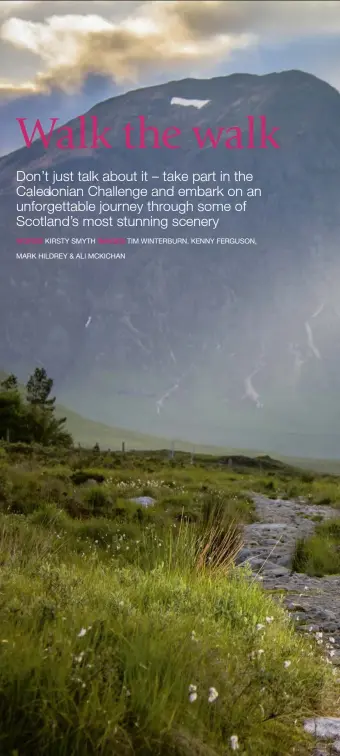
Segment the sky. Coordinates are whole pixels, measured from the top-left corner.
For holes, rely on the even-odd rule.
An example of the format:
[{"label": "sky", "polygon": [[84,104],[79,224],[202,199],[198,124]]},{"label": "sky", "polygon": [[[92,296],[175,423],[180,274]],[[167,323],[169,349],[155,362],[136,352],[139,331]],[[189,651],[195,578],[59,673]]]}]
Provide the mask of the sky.
[{"label": "sky", "polygon": [[261,74],[291,69],[299,69],[314,74],[340,90],[340,1],[272,0],[123,0],[0,0],[0,63],[3,74],[0,78],[0,116],[2,120],[1,153],[14,147],[15,137],[9,121],[17,116],[48,117],[52,104],[64,121],[85,111],[97,102],[130,89],[187,77],[206,78],[239,72]]}]

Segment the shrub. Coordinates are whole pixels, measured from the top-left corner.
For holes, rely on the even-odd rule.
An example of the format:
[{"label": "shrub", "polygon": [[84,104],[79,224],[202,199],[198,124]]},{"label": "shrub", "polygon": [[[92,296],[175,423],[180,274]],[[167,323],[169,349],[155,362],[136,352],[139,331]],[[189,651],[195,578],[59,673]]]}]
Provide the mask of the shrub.
[{"label": "shrub", "polygon": [[110,497],[109,497],[107,492],[98,486],[94,486],[88,489],[87,489],[84,495],[84,501],[87,506],[92,509],[97,510],[105,508],[111,503]]},{"label": "shrub", "polygon": [[296,545],[292,563],[292,567],[294,571],[307,573],[312,576],[321,577],[328,574],[340,574],[340,554],[334,541],[329,535],[317,533],[308,539],[299,541]]}]

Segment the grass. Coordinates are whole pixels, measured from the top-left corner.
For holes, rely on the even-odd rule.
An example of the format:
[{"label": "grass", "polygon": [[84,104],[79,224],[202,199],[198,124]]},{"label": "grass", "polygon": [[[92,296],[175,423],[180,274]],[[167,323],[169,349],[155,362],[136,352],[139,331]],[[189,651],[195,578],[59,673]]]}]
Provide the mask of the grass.
[{"label": "grass", "polygon": [[[318,713],[339,714],[339,700],[335,678],[314,641],[297,635],[287,613],[252,579],[246,568],[233,566],[242,542],[242,525],[255,517],[249,491],[264,488],[273,478],[256,467],[229,469],[202,459],[194,466],[184,458],[174,465],[160,455],[97,455],[84,450],[70,451],[67,457],[55,450],[12,448],[3,444],[0,461],[0,752],[9,756],[135,756],[225,756],[237,749],[242,756],[280,756],[312,753],[312,742],[302,729],[303,718]],[[291,485],[293,472],[282,470],[273,477],[277,488]],[[129,498],[150,494],[156,505],[144,510]],[[296,473],[297,485],[304,485],[301,473]]]},{"label": "grass", "polygon": [[[322,695],[331,683],[329,669],[294,632],[284,614],[241,570],[197,569],[186,525],[178,535],[167,539],[160,553],[149,540],[149,565],[122,565],[101,558],[100,548],[82,560],[69,537],[56,538],[56,534],[12,514],[1,525],[1,599],[0,714],[2,725],[0,744],[4,753],[72,754],[223,754],[231,752],[230,737],[237,735],[242,753],[254,755],[298,752],[307,753],[308,746],[301,733],[301,717],[320,709]],[[196,686],[197,700],[189,702],[190,686]],[[209,689],[215,688],[219,696],[209,704]]]},{"label": "grass", "polygon": [[295,549],[292,566],[296,572],[302,572],[311,576],[320,577],[325,575],[340,574],[340,520],[335,519],[317,524],[314,535],[306,539],[300,539],[297,543]]}]

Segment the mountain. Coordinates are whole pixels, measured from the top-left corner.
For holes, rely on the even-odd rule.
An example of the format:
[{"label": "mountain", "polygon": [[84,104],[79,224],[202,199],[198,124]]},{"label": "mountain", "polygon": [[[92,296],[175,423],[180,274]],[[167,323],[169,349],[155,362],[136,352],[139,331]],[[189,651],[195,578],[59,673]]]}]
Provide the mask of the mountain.
[{"label": "mountain", "polygon": [[[133,91],[98,104],[86,116],[97,115],[99,130],[109,125],[112,149],[56,150],[54,136],[47,151],[39,141],[0,159],[0,223],[2,243],[2,275],[0,283],[0,319],[3,326],[0,354],[0,366],[21,375],[42,363],[54,378],[60,401],[91,419],[156,436],[190,438],[196,443],[268,450],[277,454],[336,458],[340,453],[340,355],[339,257],[340,207],[340,94],[325,82],[297,70],[261,76],[242,74],[203,80],[187,79]],[[125,245],[126,260],[16,260],[18,229],[16,227],[15,171],[35,172],[43,170],[128,172],[146,170],[160,177],[163,171],[251,173],[263,195],[248,202],[246,212],[219,213],[218,232],[195,227],[194,237],[255,237],[257,245],[191,244],[192,230],[128,229],[129,236],[187,236],[187,245]],[[269,129],[277,126],[280,149],[251,149],[199,148],[191,130],[239,125],[246,133],[249,115],[265,115]],[[170,126],[181,128],[181,149],[126,149],[123,128],[129,122],[137,129],[139,115],[162,132]],[[84,237],[84,229],[48,229],[48,236]],[[207,101],[203,107],[171,102],[175,99]],[[79,119],[69,122],[79,139]],[[75,247],[62,245],[57,251],[74,251]],[[89,247],[79,244],[76,251],[88,252]],[[100,235],[108,237],[111,230],[101,229]],[[35,251],[58,249],[36,246]],[[171,220],[173,213],[162,213]],[[122,236],[121,228],[112,233]]]}]

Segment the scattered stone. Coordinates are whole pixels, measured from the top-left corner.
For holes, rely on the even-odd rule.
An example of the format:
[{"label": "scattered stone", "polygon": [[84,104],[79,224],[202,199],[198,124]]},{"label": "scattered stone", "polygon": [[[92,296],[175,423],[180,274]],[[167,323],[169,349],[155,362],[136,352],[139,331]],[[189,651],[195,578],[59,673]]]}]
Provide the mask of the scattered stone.
[{"label": "scattered stone", "polygon": [[321,578],[313,578],[301,573],[293,573],[290,568],[296,542],[300,538],[309,537],[314,531],[316,525],[315,518],[331,519],[339,516],[339,512],[329,506],[313,505],[302,499],[298,501],[278,499],[271,499],[261,494],[252,494],[259,521],[246,526],[244,532],[244,545],[239,563],[247,561],[250,565],[257,580],[261,580],[265,589],[273,592],[273,598],[278,598],[288,610],[292,619],[303,632],[312,636],[321,631],[324,633],[324,641],[326,645],[328,637],[334,637],[334,653],[331,658],[331,663],[336,667],[340,666],[340,576],[325,576]]},{"label": "scattered stone", "polygon": [[315,718],[305,720],[304,724],[304,728],[306,732],[318,738],[326,740],[339,739],[340,737],[340,718],[326,717],[317,717]]},{"label": "scattered stone", "polygon": [[288,602],[287,607],[289,611],[305,612],[306,611],[305,607],[298,603],[292,602]]}]

